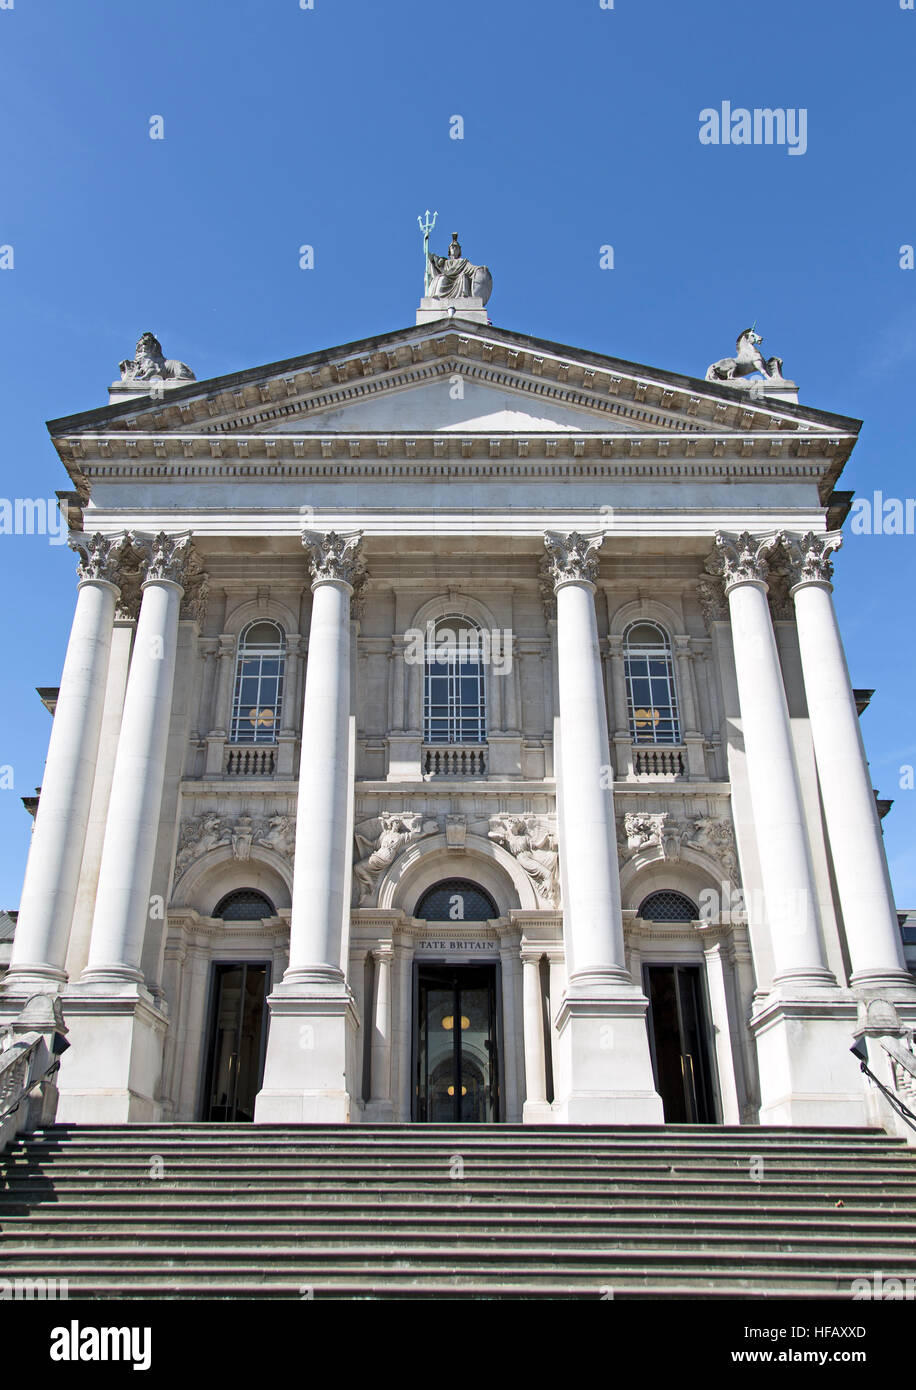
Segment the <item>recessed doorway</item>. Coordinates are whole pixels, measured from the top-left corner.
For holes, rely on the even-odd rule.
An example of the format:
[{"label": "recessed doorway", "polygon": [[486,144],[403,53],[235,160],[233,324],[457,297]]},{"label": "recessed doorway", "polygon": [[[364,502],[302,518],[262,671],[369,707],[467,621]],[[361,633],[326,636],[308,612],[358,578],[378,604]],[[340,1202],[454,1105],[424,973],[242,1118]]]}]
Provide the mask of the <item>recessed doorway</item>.
[{"label": "recessed doorway", "polygon": [[416,967],[414,1048],[416,1077],[413,1112],[414,1121],[437,1123],[486,1123],[500,1120],[499,1062],[497,1040],[497,966],[425,966]]},{"label": "recessed doorway", "polygon": [[648,1025],[656,1088],[662,1100],[665,1123],[708,1124],[717,1123],[714,1088],[700,966],[649,965],[644,967],[645,987],[649,1002]]},{"label": "recessed doorway", "polygon": [[270,986],[270,964],[262,962],[214,963],[211,978],[211,1003],[202,1120],[212,1122],[253,1122],[255,1099],[262,1085],[268,1021],[267,997]]}]

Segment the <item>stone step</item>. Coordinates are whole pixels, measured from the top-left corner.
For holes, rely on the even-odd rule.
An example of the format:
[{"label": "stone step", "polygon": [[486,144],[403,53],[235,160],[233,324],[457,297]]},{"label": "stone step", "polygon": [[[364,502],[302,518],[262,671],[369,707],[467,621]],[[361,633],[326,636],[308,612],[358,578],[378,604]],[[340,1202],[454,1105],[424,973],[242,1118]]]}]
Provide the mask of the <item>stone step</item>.
[{"label": "stone step", "polygon": [[[493,1192],[459,1205],[453,1198],[447,1205],[433,1197],[394,1200],[385,1194],[358,1198],[346,1187],[332,1199],[268,1198],[248,1192],[214,1201],[182,1191],[137,1195],[123,1201],[101,1197],[92,1188],[84,1201],[60,1201],[43,1190],[37,1202],[0,1199],[0,1224],[31,1217],[42,1222],[130,1220],[258,1220],[282,1222],[294,1218],[305,1221],[367,1219],[377,1221],[424,1213],[424,1220],[468,1218],[565,1223],[569,1221],[734,1222],[747,1229],[746,1207],[702,1194],[688,1200],[646,1201],[624,1196],[608,1200],[567,1197],[554,1203],[552,1215],[545,1215],[544,1201]],[[755,1205],[754,1226],[791,1223],[792,1229],[829,1224],[844,1228],[880,1226],[892,1233],[916,1228],[916,1206],[849,1204],[838,1210],[834,1202],[825,1198],[820,1204],[761,1201]]]},{"label": "stone step", "polygon": [[[437,1126],[283,1127],[160,1125],[51,1128],[16,1145],[0,1162],[2,1277],[68,1279],[70,1298],[590,1298],[625,1297],[850,1298],[853,1280],[880,1269],[886,1277],[913,1278],[916,1229],[916,1154],[881,1131],[665,1127],[585,1129]],[[455,1155],[465,1160],[461,1179],[452,1175]],[[163,1177],[153,1176],[152,1157],[161,1158]]]},{"label": "stone step", "polygon": [[688,1242],[690,1250],[739,1250],[749,1252],[807,1251],[813,1255],[833,1255],[835,1251],[853,1251],[858,1242],[872,1259],[912,1258],[914,1236],[871,1229],[825,1230],[815,1226],[768,1226],[750,1233],[736,1221],[732,1227],[698,1222],[596,1222],[584,1219],[574,1223],[546,1222],[493,1222],[492,1218],[470,1219],[455,1216],[420,1222],[406,1218],[376,1222],[365,1220],[328,1220],[275,1222],[275,1234],[262,1221],[222,1219],[217,1230],[211,1222],[147,1220],[143,1222],[106,1222],[101,1228],[83,1220],[61,1227],[25,1219],[21,1226],[3,1219],[3,1258],[38,1250],[68,1253],[77,1237],[85,1254],[141,1241],[147,1254],[166,1254],[173,1248],[189,1249],[249,1240],[268,1255],[298,1238],[315,1247],[342,1249],[350,1241],[388,1248],[400,1258],[413,1258],[417,1251],[463,1244],[469,1239],[490,1245],[512,1243],[513,1247],[536,1255],[544,1248],[600,1247],[604,1250],[665,1250]]},{"label": "stone step", "polygon": [[849,1302],[849,1282],[833,1281],[828,1285],[782,1284],[766,1281],[756,1284],[709,1279],[702,1281],[693,1276],[663,1284],[619,1278],[613,1287],[569,1280],[533,1284],[529,1281],[493,1283],[487,1274],[436,1280],[428,1278],[397,1279],[385,1272],[374,1277],[338,1279],[305,1290],[301,1283],[277,1281],[268,1283],[214,1278],[183,1280],[179,1286],[171,1275],[157,1283],[153,1278],[136,1287],[94,1278],[70,1287],[69,1297],[95,1301],[204,1300],[325,1300],[393,1300],[514,1301],[611,1299],[637,1301],[664,1299],[716,1301],[786,1299]]},{"label": "stone step", "polygon": [[[370,1247],[356,1246],[330,1253],[326,1248],[260,1251],[250,1246],[238,1249],[217,1247],[209,1251],[174,1249],[170,1258],[125,1245],[89,1255],[76,1246],[68,1257],[62,1249],[53,1253],[68,1262],[54,1267],[53,1278],[67,1278],[69,1298],[81,1298],[84,1283],[100,1280],[141,1291],[147,1283],[171,1282],[177,1290],[183,1282],[225,1278],[255,1282],[295,1282],[306,1288],[321,1288],[341,1278],[372,1278],[380,1282],[389,1277],[441,1280],[456,1285],[461,1278],[488,1279],[495,1292],[503,1280],[531,1285],[575,1279],[594,1288],[691,1280],[719,1287],[767,1286],[845,1289],[848,1298],[855,1278],[870,1278],[877,1267],[885,1278],[912,1279],[912,1257],[889,1257],[876,1267],[864,1261],[861,1254],[831,1255],[812,1267],[810,1254],[786,1253],[750,1259],[743,1252],[669,1251],[648,1248],[533,1253],[523,1248],[472,1247],[411,1250],[409,1257],[382,1256]],[[47,1259],[11,1252],[3,1267],[5,1278],[49,1278]]]}]

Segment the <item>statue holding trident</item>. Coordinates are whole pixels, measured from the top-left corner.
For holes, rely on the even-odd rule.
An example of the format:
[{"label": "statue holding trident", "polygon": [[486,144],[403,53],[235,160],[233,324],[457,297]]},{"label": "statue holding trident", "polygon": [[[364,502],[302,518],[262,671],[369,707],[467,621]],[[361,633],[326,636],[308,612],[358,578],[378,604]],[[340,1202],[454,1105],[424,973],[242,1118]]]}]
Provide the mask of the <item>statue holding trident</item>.
[{"label": "statue holding trident", "polygon": [[463,257],[457,234],[453,234],[447,257],[437,256],[429,252],[429,232],[435,224],[436,213],[431,224],[428,211],[426,226],[417,218],[424,235],[424,251],[426,264],[425,283],[425,299],[430,300],[447,301],[476,299],[481,307],[486,304],[492,291],[492,278],[488,267],[474,265]]}]

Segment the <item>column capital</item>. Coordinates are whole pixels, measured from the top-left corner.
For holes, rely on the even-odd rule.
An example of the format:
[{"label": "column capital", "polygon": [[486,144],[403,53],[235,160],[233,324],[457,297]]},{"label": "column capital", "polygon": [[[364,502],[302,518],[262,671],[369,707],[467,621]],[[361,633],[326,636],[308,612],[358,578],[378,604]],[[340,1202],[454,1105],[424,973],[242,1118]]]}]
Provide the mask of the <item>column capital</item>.
[{"label": "column capital", "polygon": [[131,551],[130,539],[126,531],[109,537],[97,532],[89,537],[71,537],[68,544],[79,556],[77,571],[80,583],[97,582],[109,583],[117,588],[121,587],[125,559]]},{"label": "column capital", "polygon": [[774,546],[776,539],[775,535],[755,536],[747,531],[737,534],[718,531],[715,536],[714,549],[706,563],[706,569],[709,574],[722,576],[726,596],[736,585],[750,583],[766,587],[769,572],[768,555]]},{"label": "column capital", "polygon": [[553,586],[554,592],[565,583],[588,584],[593,590],[598,571],[598,561],[597,552],[603,543],[603,533],[586,536],[577,532],[562,534],[548,531],[543,537],[547,553],[541,563],[541,573]]},{"label": "column capital", "polygon": [[354,592],[362,588],[368,576],[361,551],[363,535],[361,531],[343,534],[332,531],[325,533],[302,531],[301,542],[308,552],[310,572],[313,578],[313,590],[318,584],[330,582],[346,584]]},{"label": "column capital", "polygon": [[833,575],[833,565],[829,555],[842,546],[842,534],[838,531],[817,534],[810,532],[800,535],[782,530],[777,537],[784,560],[784,570],[791,592],[801,586],[815,583],[829,585]]}]

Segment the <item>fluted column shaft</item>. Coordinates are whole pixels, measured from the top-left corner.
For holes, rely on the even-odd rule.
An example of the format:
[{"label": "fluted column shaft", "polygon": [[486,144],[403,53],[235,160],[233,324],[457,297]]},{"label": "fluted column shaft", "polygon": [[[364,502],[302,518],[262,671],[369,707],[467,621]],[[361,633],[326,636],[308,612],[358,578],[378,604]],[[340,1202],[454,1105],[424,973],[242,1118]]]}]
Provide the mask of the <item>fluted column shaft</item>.
[{"label": "fluted column shaft", "polygon": [[110,541],[98,535],[77,548],[82,556],[77,601],[61,681],[30,850],[7,982],[8,987],[46,987],[67,979],[64,968],[81,867],[98,752],[118,588],[118,561],[125,544],[123,536]]},{"label": "fluted column shaft", "polygon": [[906,969],[878,816],[854,698],[832,597],[832,565],[828,554],[842,543],[839,532],[820,536],[808,533],[802,537],[781,535],[789,560],[789,579],[794,600],[804,683],[824,813],[852,969],[852,983],[871,989],[905,986],[911,992],[913,980]]}]

